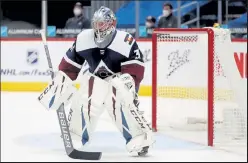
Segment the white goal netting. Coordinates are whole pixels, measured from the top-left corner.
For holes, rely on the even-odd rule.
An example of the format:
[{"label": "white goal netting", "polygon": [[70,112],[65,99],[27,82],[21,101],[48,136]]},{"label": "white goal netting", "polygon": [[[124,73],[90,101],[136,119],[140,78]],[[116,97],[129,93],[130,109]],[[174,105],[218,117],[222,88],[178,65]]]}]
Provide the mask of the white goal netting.
[{"label": "white goal netting", "polygon": [[177,137],[199,143],[203,143],[212,146],[225,147],[225,149],[233,149],[242,151],[247,149],[247,84],[247,79],[240,76],[235,60],[231,43],[230,31],[225,29],[202,28],[204,29],[185,29],[161,30],[155,31],[153,38],[153,59],[155,59],[156,69],[153,70],[156,80],[153,79],[153,89],[157,89],[153,97],[153,119],[155,119],[153,126],[160,132]]}]

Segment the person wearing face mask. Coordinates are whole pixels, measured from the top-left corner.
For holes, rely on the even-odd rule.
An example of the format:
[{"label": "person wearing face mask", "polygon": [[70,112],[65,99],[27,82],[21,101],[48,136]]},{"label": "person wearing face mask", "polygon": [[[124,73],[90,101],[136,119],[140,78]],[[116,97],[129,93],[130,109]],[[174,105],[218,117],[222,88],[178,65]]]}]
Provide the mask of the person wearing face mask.
[{"label": "person wearing face mask", "polygon": [[146,19],[146,24],[145,22],[147,37],[149,38],[153,37],[152,36],[153,31],[155,27],[156,19],[154,17],[150,16],[149,15]]},{"label": "person wearing face mask", "polygon": [[167,3],[165,5],[164,3],[163,10],[163,14],[159,19],[158,24],[158,28],[178,28],[177,21],[177,19],[172,13],[173,8],[171,4]]},{"label": "person wearing face mask", "polygon": [[[68,19],[65,26],[65,29],[89,29],[91,28],[91,24],[90,20],[84,17],[83,12],[83,7],[81,3],[79,2],[77,2],[74,7],[73,11],[74,15],[74,17]],[[68,35],[68,34],[63,36],[68,37],[76,37],[77,34],[72,34]]]}]

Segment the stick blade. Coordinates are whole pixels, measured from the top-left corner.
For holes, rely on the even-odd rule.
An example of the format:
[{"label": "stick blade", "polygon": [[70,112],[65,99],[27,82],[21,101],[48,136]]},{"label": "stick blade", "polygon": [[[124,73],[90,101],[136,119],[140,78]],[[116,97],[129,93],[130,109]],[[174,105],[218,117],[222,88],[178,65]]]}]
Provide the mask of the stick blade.
[{"label": "stick blade", "polygon": [[71,158],[75,159],[90,160],[100,160],[102,155],[102,153],[100,152],[91,152],[79,151],[74,149],[68,156]]}]

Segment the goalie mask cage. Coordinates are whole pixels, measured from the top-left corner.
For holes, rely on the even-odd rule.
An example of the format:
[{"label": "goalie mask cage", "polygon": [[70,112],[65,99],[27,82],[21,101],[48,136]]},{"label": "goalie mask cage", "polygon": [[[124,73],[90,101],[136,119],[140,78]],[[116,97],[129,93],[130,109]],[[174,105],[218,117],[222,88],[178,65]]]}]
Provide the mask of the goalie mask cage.
[{"label": "goalie mask cage", "polygon": [[223,55],[233,55],[230,45],[231,40],[230,33],[223,29],[203,28],[197,29],[155,29],[152,38],[152,50],[153,54],[152,59],[152,125],[153,131],[162,132],[169,135],[210,146],[215,146],[239,149],[243,150],[247,143],[247,108],[242,108],[238,107],[238,102],[234,100],[234,94],[219,58],[220,53],[226,53]]}]

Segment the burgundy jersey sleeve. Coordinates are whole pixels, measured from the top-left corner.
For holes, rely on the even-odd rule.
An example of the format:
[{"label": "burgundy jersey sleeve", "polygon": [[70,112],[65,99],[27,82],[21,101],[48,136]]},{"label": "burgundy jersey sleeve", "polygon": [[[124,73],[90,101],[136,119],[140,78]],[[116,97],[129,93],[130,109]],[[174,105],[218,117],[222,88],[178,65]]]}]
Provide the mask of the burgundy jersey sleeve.
[{"label": "burgundy jersey sleeve", "polygon": [[121,67],[121,72],[123,73],[127,73],[134,77],[136,89],[138,89],[141,81],[142,81],[143,77],[144,77],[144,73],[145,69],[144,64],[143,55],[138,46],[136,41],[135,41],[132,46],[129,56],[125,62],[122,62]]},{"label": "burgundy jersey sleeve", "polygon": [[77,77],[80,71],[85,60],[76,52],[76,41],[75,41],[72,46],[66,53],[66,54],[62,59],[59,65],[59,70],[63,71],[65,73],[73,80],[75,80]]}]

